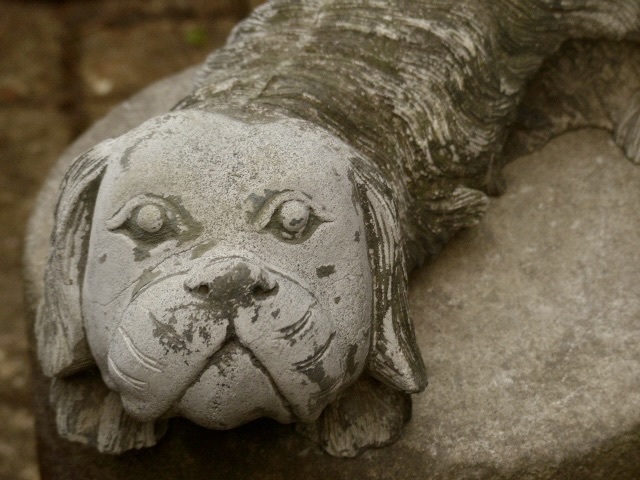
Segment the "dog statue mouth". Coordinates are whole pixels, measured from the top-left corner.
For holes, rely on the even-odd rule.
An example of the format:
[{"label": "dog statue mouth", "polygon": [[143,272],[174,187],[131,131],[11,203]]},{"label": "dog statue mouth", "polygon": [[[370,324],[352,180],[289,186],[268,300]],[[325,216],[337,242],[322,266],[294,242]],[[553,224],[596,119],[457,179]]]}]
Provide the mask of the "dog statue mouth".
[{"label": "dog statue mouth", "polygon": [[343,385],[348,347],[341,339],[335,324],[310,291],[284,274],[255,264],[238,256],[215,260],[189,272],[166,275],[135,297],[124,311],[120,325],[110,340],[108,359],[108,383],[120,393],[125,408],[131,416],[141,421],[151,421],[163,417],[182,416],[208,428],[227,429],[265,415],[286,424],[295,421],[309,422],[315,420],[325,406],[335,399]]},{"label": "dog statue mouth", "polygon": [[261,417],[270,417],[281,423],[293,423],[296,418],[287,401],[281,393],[268,372],[251,351],[241,345],[236,338],[224,344],[214,355],[196,379],[187,389],[177,405],[168,415],[186,417],[198,424],[207,428],[222,430],[231,428]]}]

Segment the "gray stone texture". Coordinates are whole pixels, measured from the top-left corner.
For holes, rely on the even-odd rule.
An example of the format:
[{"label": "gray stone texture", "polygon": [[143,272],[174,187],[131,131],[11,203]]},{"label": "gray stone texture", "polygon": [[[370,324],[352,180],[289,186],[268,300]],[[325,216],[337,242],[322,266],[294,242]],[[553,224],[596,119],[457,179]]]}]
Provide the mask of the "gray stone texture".
[{"label": "gray stone texture", "polygon": [[640,171],[627,161],[605,132],[586,129],[559,137],[538,153],[519,159],[506,168],[507,193],[493,202],[482,224],[452,240],[438,259],[415,276],[411,299],[422,349],[429,360],[430,388],[415,404],[412,432],[405,439],[414,449],[425,438],[432,438],[431,449],[424,449],[439,459],[438,464],[467,465],[479,470],[493,468],[515,477],[518,470],[535,478],[546,478],[570,459],[597,457],[611,461],[627,448],[636,458],[627,471],[609,472],[607,478],[634,478],[640,466],[640,456],[633,441],[625,445],[625,435],[637,431],[640,409],[640,356],[638,352],[640,307],[636,285],[640,273],[639,234]]}]

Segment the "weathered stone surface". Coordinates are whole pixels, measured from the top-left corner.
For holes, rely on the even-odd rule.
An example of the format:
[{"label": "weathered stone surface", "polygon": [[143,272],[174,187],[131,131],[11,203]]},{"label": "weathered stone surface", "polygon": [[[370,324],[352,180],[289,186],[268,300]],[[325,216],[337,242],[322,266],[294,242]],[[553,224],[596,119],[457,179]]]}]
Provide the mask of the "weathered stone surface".
[{"label": "weathered stone surface", "polygon": [[[640,263],[638,250],[640,171],[625,159],[608,134],[591,129],[561,136],[538,154],[522,158],[507,167],[508,193],[493,201],[482,225],[455,238],[435,261],[418,272],[411,281],[411,309],[432,382],[426,392],[414,398],[414,416],[400,441],[389,448],[367,452],[353,462],[323,456],[318,448],[294,435],[290,428],[262,421],[228,432],[209,432],[181,421],[174,422],[165,439],[152,450],[112,457],[100,455],[89,449],[57,439],[53,425],[43,425],[43,465],[50,478],[119,478],[126,472],[129,478],[277,478],[464,479],[637,478],[640,473],[640,388],[637,375],[640,361],[637,350],[640,307],[636,292]],[[47,418],[46,400],[39,401],[41,418]]]},{"label": "weathered stone surface", "polygon": [[[421,344],[429,360],[430,388],[417,403],[413,420],[416,430],[405,439],[413,449],[426,438],[442,464],[491,467],[505,473],[530,472],[533,478],[545,478],[568,461],[593,457],[612,462],[624,453],[623,439],[640,427],[640,355],[636,346],[640,340],[640,302],[635,285],[640,277],[640,218],[636,213],[640,197],[640,170],[627,161],[605,132],[585,130],[558,138],[538,154],[521,158],[506,169],[508,192],[493,203],[482,225],[457,237],[434,263],[415,276],[412,304]],[[640,456],[634,462],[616,473],[627,479],[639,474]]]},{"label": "weathered stone surface", "polygon": [[0,104],[21,101],[43,101],[50,102],[59,97],[61,89],[62,73],[59,67],[62,51],[60,40],[61,26],[52,7],[43,5],[36,8],[30,5],[3,1],[0,5],[0,75]]}]

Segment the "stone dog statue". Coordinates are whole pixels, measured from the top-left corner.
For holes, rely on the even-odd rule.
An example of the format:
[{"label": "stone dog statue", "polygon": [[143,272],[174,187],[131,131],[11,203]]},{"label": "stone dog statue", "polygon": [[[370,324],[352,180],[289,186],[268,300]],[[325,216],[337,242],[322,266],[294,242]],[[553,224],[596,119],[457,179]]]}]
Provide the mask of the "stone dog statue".
[{"label": "stone dog statue", "polygon": [[[235,28],[225,47],[212,53],[198,73],[195,89],[170,112],[150,119],[129,132],[94,146],[76,159],[61,184],[52,233],[32,225],[29,241],[51,235],[50,254],[45,266],[44,285],[35,326],[39,360],[44,373],[52,378],[51,395],[61,436],[113,453],[154,445],[165,431],[166,420],[179,415],[207,428],[229,429],[263,416],[294,424],[332,455],[347,456],[394,442],[411,413],[410,396],[427,387],[425,369],[407,310],[407,272],[434,255],[457,230],[477,224],[488,204],[487,195],[501,192],[502,149],[528,80],[550,54],[569,38],[639,39],[640,0],[273,0]],[[640,159],[638,101],[613,114],[618,141],[636,162]],[[51,205],[40,203],[37,210],[51,212]]]}]

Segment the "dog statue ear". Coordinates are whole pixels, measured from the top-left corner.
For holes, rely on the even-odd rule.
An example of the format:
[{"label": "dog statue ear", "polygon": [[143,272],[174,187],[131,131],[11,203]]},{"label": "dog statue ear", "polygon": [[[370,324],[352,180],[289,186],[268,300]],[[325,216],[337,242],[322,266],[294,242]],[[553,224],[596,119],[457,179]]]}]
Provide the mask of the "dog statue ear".
[{"label": "dog statue ear", "polygon": [[403,428],[411,416],[411,396],[378,381],[365,374],[361,377],[336,400],[325,408],[316,422],[296,425],[296,431],[319,444],[324,451],[333,456],[340,457],[353,457],[370,448],[379,448],[393,443],[400,437]]},{"label": "dog statue ear", "polygon": [[128,415],[118,394],[109,390],[103,382],[98,370],[94,368],[66,378],[53,378],[50,387],[50,401],[55,411],[55,417],[58,433],[62,438],[92,446],[102,453],[111,454],[119,454],[130,450],[154,446],[167,431],[168,420],[160,420],[153,422],[138,422]]},{"label": "dog statue ear", "polygon": [[54,227],[51,240],[51,251],[45,271],[44,288],[44,296],[37,313],[35,327],[39,362],[45,375],[49,377],[61,377],[70,375],[93,365],[93,361],[86,338],[81,313],[81,293],[93,212],[100,181],[107,164],[107,155],[105,149],[110,142],[103,142],[77,158],[67,173],[62,183],[58,203],[56,207]]},{"label": "dog statue ear", "polygon": [[108,152],[111,142],[107,140],[77,158],[63,181],[55,213],[55,222],[51,241],[52,247],[45,273],[44,297],[37,314],[35,328],[39,361],[45,375],[53,378],[50,387],[50,401],[54,409],[58,434],[64,438],[93,446],[103,453],[117,454],[129,450],[155,445],[166,431],[166,421],[139,422],[130,417],[124,409],[119,395],[108,390],[94,364],[85,334],[81,308],[81,295],[88,250],[92,219],[100,182],[107,165]]},{"label": "dog statue ear", "polygon": [[362,209],[366,228],[366,236],[373,279],[373,330],[371,350],[369,355],[368,370],[371,376],[396,389],[408,393],[416,393],[424,390],[427,384],[425,367],[416,341],[413,327],[407,307],[407,281],[406,260],[400,235],[397,210],[391,190],[386,181],[378,171],[363,162],[354,163],[353,177],[356,193]]}]

